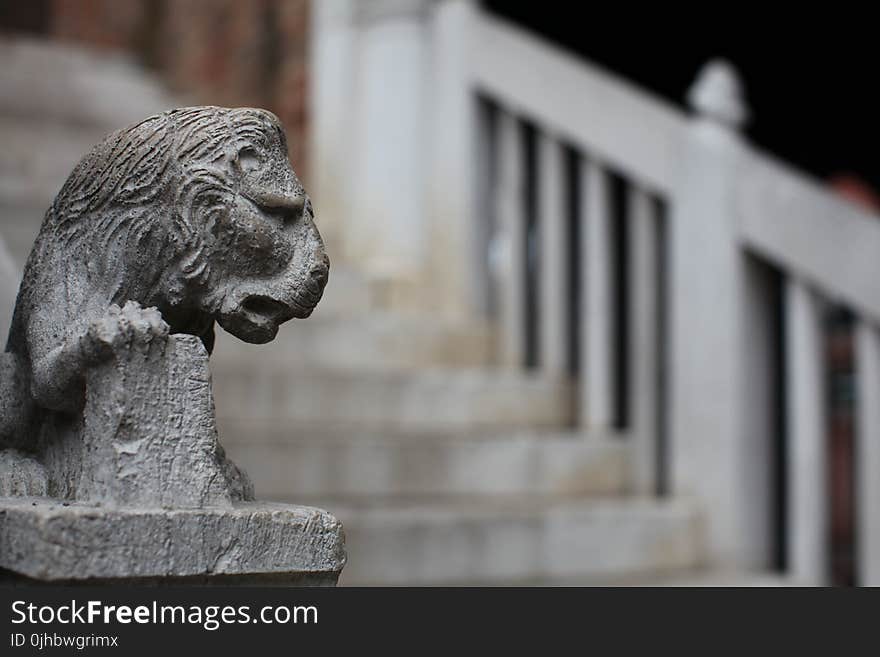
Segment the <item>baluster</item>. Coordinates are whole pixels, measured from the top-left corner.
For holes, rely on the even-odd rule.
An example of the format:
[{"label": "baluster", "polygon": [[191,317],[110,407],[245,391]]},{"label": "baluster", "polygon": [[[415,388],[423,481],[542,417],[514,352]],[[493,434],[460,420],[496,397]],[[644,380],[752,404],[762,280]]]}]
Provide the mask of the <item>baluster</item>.
[{"label": "baluster", "polygon": [[823,337],[820,303],[815,294],[799,280],[790,278],[786,284],[786,333],[785,374],[788,387],[787,411],[788,503],[788,519],[787,530],[789,550],[788,561],[790,572],[798,582],[819,585],[826,584],[829,572],[828,535],[828,490],[823,354]]},{"label": "baluster", "polygon": [[498,242],[501,237],[496,215],[495,202],[497,170],[495,136],[496,114],[488,104],[475,100],[476,107],[474,113],[473,175],[471,195],[473,206],[471,230],[474,272],[471,283],[473,290],[469,295],[480,315],[497,319],[499,264],[496,259]]},{"label": "baluster", "polygon": [[538,227],[540,238],[539,282],[539,326],[538,331],[540,343],[539,362],[544,373],[555,375],[565,374],[567,367],[568,325],[567,316],[568,292],[566,277],[568,269],[567,224],[564,207],[565,179],[562,169],[563,151],[560,142],[543,133],[539,136],[537,169],[539,206]]},{"label": "baluster", "polygon": [[880,586],[880,328],[861,319],[857,324],[856,335],[856,379],[857,401],[856,430],[856,473],[857,551],[858,583],[863,586]]},{"label": "baluster", "polygon": [[637,185],[629,189],[628,220],[630,287],[630,357],[629,361],[630,378],[631,420],[633,447],[633,486],[635,491],[642,494],[656,493],[659,450],[658,414],[659,322],[659,282],[658,278],[659,218],[649,195]]},{"label": "baluster", "polygon": [[583,243],[581,247],[582,312],[581,331],[581,397],[580,420],[585,428],[609,428],[614,418],[614,390],[615,384],[613,363],[615,350],[613,274],[614,255],[607,175],[599,163],[592,159],[581,161],[581,211],[583,215],[581,222]]},{"label": "baluster", "polygon": [[525,244],[526,240],[525,203],[523,183],[524,169],[522,139],[518,120],[507,112],[499,111],[497,123],[497,165],[498,177],[494,192],[495,221],[498,231],[496,245],[498,298],[501,338],[500,343],[502,364],[512,367],[523,367],[525,360],[525,287],[526,277]]}]

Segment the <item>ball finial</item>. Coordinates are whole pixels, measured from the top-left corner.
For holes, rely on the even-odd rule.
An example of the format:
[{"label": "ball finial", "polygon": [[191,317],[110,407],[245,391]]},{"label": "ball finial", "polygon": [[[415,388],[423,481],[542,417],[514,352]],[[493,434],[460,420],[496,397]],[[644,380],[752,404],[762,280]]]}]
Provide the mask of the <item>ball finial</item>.
[{"label": "ball finial", "polygon": [[710,118],[733,128],[739,128],[747,122],[749,113],[740,76],[734,66],[728,61],[721,59],[715,59],[706,63],[699,72],[687,95],[688,103],[699,115]]}]

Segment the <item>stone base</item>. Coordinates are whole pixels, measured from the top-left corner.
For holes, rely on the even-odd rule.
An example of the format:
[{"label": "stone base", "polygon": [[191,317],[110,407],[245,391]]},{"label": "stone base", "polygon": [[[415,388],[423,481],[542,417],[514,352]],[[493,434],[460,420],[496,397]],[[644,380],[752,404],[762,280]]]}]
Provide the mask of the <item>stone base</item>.
[{"label": "stone base", "polygon": [[342,525],[333,516],[318,508],[259,502],[239,503],[230,508],[178,509],[103,508],[79,503],[66,504],[46,498],[0,498],[0,567],[30,580],[91,583],[118,581],[153,583],[287,584],[306,586],[334,586],[346,560]]}]

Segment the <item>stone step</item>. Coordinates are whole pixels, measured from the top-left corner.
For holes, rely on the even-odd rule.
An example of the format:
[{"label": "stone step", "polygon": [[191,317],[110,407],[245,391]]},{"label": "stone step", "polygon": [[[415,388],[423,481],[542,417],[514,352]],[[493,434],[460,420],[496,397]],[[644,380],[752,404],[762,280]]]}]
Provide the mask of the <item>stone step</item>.
[{"label": "stone step", "polygon": [[8,35],[0,38],[0,91],[0,114],[32,118],[84,126],[94,126],[107,131],[128,125],[152,114],[176,106],[175,102],[167,95],[160,82],[136,63],[122,55],[91,51],[70,45],[19,36]]},{"label": "stone step", "polygon": [[690,588],[718,587],[729,588],[767,588],[809,586],[782,573],[762,570],[750,571],[736,571],[702,565],[695,568],[673,569],[657,573],[643,572],[616,574],[608,576],[565,577],[557,578],[540,577],[534,579],[512,578],[507,581],[493,582],[493,584],[503,586],[542,586],[547,587],[578,586],[675,588],[679,587]]},{"label": "stone step", "polygon": [[[308,322],[295,322],[282,328],[275,342],[285,344],[293,337],[290,335],[310,322],[327,319],[347,319],[364,317],[373,310],[371,290],[368,281],[357,271],[349,267],[339,265],[336,261],[332,245],[326,245],[331,261],[331,275],[320,303],[315,309]],[[224,334],[228,338],[227,342],[235,342],[240,345],[237,340]],[[321,231],[321,220],[316,218],[317,226]]]},{"label": "stone step", "polygon": [[704,567],[680,572],[627,576],[612,578],[602,584],[609,586],[668,587],[684,587],[689,588],[700,587],[749,588],[754,587],[767,588],[809,586],[810,584],[800,582],[789,575],[779,572],[758,570],[754,571],[741,571]]},{"label": "stone step", "polygon": [[419,499],[461,498],[479,496],[552,496],[619,495],[626,491],[629,472],[628,446],[623,436],[601,437],[576,434],[518,431],[468,436],[441,434],[403,434],[320,431],[227,420],[219,425],[221,441],[231,459],[248,472],[261,499],[307,503],[311,500],[378,499],[398,498]]},{"label": "stone step", "polygon": [[355,317],[321,312],[324,303],[333,301],[337,289],[330,287],[312,318],[307,321],[294,321],[281,329],[270,350],[256,349],[226,334],[218,335],[215,351],[216,357],[231,366],[247,367],[262,366],[263,362],[283,360],[289,367],[340,369],[409,369],[434,366],[461,367],[488,367],[492,353],[492,333],[486,323],[453,324],[422,316],[394,314],[366,309],[361,316]]},{"label": "stone step", "polygon": [[218,358],[212,360],[214,391],[218,416],[247,422],[260,420],[278,423],[297,423],[353,431],[377,429],[404,431],[456,431],[512,427],[570,427],[574,418],[573,387],[570,381],[521,372],[481,369],[425,369],[417,372],[395,371],[358,371],[310,370],[293,366],[282,360],[272,363],[261,361],[259,366],[241,367]]},{"label": "stone step", "polygon": [[111,130],[95,127],[64,124],[38,117],[5,116],[0,113],[0,139],[5,147],[0,150],[0,198],[6,204],[22,206],[36,206],[45,211],[79,160]]},{"label": "stone step", "polygon": [[41,208],[35,205],[6,204],[0,198],[0,233],[13,260],[16,264],[19,271],[19,275],[30,252],[46,211],[51,203],[51,199]]},{"label": "stone step", "polygon": [[0,232],[19,267],[24,263],[45,212],[73,167],[86,152],[107,134],[156,112],[186,103],[177,102],[166,93],[159,81],[134,62],[120,55],[89,51],[78,47],[15,35],[3,35],[0,39],[0,139],[4,146],[0,153]]},{"label": "stone step", "polygon": [[19,285],[20,271],[20,266],[11,256],[1,233],[0,234],[0,331],[3,337],[4,344],[12,318]]},{"label": "stone step", "polygon": [[339,583],[343,585],[482,585],[524,583],[599,583],[616,578],[684,572],[701,566],[703,541],[700,518],[693,504],[680,500],[626,499],[527,501],[515,504],[470,503],[466,504],[409,504],[398,506],[361,507],[326,504],[326,508],[343,522],[349,559]]}]

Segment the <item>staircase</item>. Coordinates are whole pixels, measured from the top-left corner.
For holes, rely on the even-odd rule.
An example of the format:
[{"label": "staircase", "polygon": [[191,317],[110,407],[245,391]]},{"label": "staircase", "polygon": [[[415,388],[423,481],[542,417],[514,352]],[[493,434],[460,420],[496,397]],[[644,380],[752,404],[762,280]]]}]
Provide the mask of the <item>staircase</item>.
[{"label": "staircase", "polygon": [[[631,494],[631,456],[625,435],[579,435],[573,428],[575,390],[568,380],[494,368],[494,327],[476,322],[449,326],[429,316],[396,314],[379,309],[371,284],[355,270],[334,266],[323,302],[312,319],[287,324],[271,346],[246,346],[221,332],[213,360],[215,396],[222,441],[231,457],[250,473],[260,497],[322,506],[338,516],[346,527],[349,561],[341,581],[346,585],[542,584],[644,581],[690,573],[701,563],[701,525],[697,510],[689,501],[643,498]],[[18,266],[24,262],[44,212],[75,162],[106,133],[176,104],[151,77],[127,61],[42,42],[6,38],[0,42],[0,140],[0,230]]]},{"label": "staircase", "polygon": [[8,36],[0,38],[0,139],[0,213],[3,237],[14,260],[22,266],[29,252],[45,212],[73,167],[88,150],[108,133],[175,105],[158,82],[125,58],[94,53],[50,42]]},{"label": "staircase", "polygon": [[[691,503],[638,497],[629,494],[630,458],[624,435],[584,436],[571,431],[574,403],[571,383],[490,367],[491,344],[484,326],[437,327],[431,320],[365,311],[332,313],[320,307],[313,318],[284,327],[271,347],[263,349],[237,343],[226,335],[219,336],[213,363],[215,396],[222,439],[230,456],[251,474],[260,497],[318,505],[340,517],[346,528],[349,562],[340,581],[347,585],[404,585],[605,583],[683,573],[700,565],[700,520]],[[337,293],[332,274],[325,299],[343,296],[351,282],[344,277]]]}]

